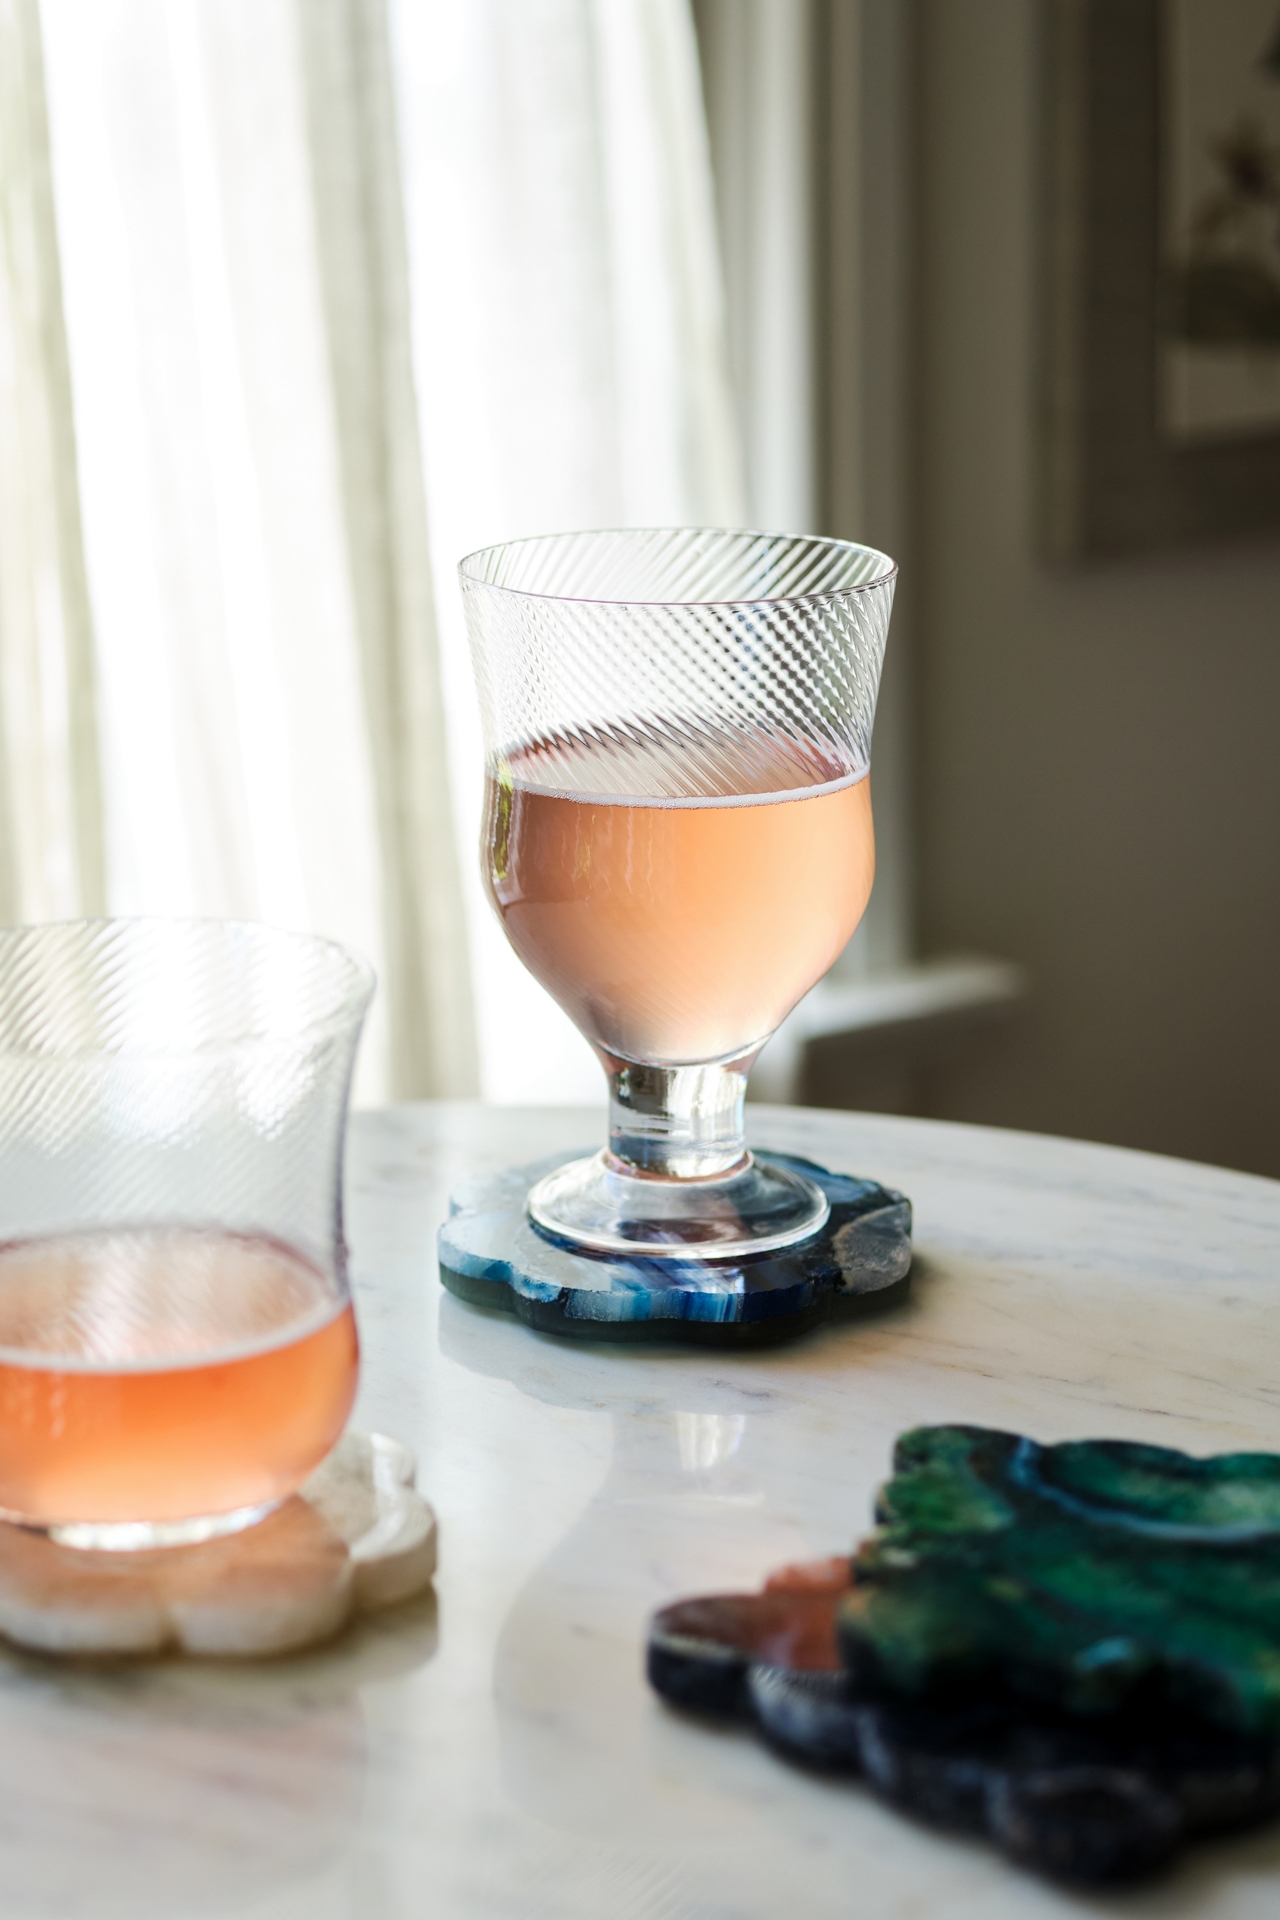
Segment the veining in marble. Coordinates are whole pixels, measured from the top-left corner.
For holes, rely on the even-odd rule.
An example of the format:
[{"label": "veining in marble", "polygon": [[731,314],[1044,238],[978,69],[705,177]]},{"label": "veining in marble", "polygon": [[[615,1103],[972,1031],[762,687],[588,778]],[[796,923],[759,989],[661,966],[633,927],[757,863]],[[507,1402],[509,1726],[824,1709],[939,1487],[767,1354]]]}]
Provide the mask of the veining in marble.
[{"label": "veining in marble", "polygon": [[1266,1832],[1208,1847],[1160,1890],[1090,1904],[1028,1881],[979,1848],[929,1834],[841,1788],[792,1773],[746,1742],[677,1718],[649,1693],[642,1670],[646,1618],[679,1594],[758,1585],[772,1567],[825,1554],[866,1513],[896,1432],[926,1422],[973,1422],[1060,1438],[1105,1433],[1208,1452],[1277,1445],[1280,1187],[1257,1179],[1061,1141],[874,1117],[747,1110],[758,1142],[870,1176],[913,1197],[918,1260],[904,1310],[763,1353],[615,1350],[557,1342],[442,1295],[433,1246],[449,1188],[462,1176],[573,1148],[603,1125],[583,1110],[489,1111],[463,1104],[356,1116],[347,1208],[365,1364],[356,1421],[408,1443],[442,1530],[438,1615],[391,1612],[359,1629],[361,1644],[235,1677],[163,1665],[143,1672],[80,1676],[19,1655],[0,1655],[0,1876],[7,1920],[426,1920],[851,1920],[1031,1920],[1074,1913],[1268,1920],[1280,1895],[1280,1840]]}]

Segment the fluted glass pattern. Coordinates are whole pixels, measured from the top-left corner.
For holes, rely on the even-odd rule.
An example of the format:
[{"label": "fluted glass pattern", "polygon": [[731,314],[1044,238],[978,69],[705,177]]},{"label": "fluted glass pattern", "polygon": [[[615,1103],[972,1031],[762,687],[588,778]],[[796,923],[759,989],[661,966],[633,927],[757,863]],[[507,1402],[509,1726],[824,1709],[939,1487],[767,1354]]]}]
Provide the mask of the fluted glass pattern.
[{"label": "fluted glass pattern", "polygon": [[373,979],[366,964],[335,943],[247,922],[140,920],[85,921],[0,931],[0,1218],[6,1240],[86,1229],[179,1224],[267,1236],[294,1248],[335,1279],[343,1272],[340,1163],[350,1074]]},{"label": "fluted glass pattern", "polygon": [[539,787],[576,794],[678,799],[740,797],[751,791],[750,764],[760,761],[763,791],[775,788],[779,761],[794,765],[796,788],[863,773],[869,768],[875,704],[896,574],[892,561],[875,550],[840,541],[708,529],[657,529],[569,533],[514,542],[471,555],[460,568],[489,759],[536,749]]}]

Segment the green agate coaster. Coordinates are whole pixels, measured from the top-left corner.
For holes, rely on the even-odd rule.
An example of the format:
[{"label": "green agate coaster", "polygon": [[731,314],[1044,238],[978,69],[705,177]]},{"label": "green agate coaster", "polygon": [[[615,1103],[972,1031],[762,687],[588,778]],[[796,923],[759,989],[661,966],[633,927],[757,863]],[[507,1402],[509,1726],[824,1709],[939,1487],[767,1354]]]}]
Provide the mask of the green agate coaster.
[{"label": "green agate coaster", "polygon": [[715,1347],[772,1343],[833,1317],[844,1317],[891,1303],[906,1293],[912,1256],[910,1201],[875,1182],[829,1171],[805,1159],[779,1152],[755,1156],[802,1174],[819,1186],[829,1200],[829,1217],[818,1232],[784,1249],[737,1257],[650,1258],[591,1253],[568,1245],[529,1220],[525,1202],[531,1185],[581,1152],[559,1154],[533,1164],[463,1181],[450,1196],[450,1214],[437,1235],[440,1272],[444,1287],[472,1304],[509,1312],[539,1331],[599,1341],[672,1340]]},{"label": "green agate coaster", "polygon": [[854,1587],[841,1609],[838,1632],[850,1670],[902,1696],[916,1698],[989,1690],[995,1684],[1076,1715],[1100,1716],[1142,1699],[1162,1699],[1223,1729],[1280,1739],[1280,1456],[1247,1452],[1199,1459],[1168,1448],[1121,1441],[1074,1441],[1045,1447],[1024,1436],[971,1427],[925,1427],[901,1436],[894,1451],[894,1473],[876,1503],[879,1530],[854,1556]]},{"label": "green agate coaster", "polygon": [[974,1427],[925,1427],[899,1438],[892,1477],[877,1500],[878,1531],[850,1556],[779,1572],[756,1594],[716,1594],[672,1603],[651,1619],[648,1679],[672,1706],[747,1720],[781,1753],[819,1770],[855,1774],[889,1804],[938,1827],[985,1836],[1016,1862],[1063,1883],[1097,1886],[1135,1880],[1166,1866],[1190,1839],[1252,1825],[1280,1809],[1280,1456],[1254,1453],[1199,1459],[1169,1449],[1113,1440],[1041,1445],[1023,1436]]}]

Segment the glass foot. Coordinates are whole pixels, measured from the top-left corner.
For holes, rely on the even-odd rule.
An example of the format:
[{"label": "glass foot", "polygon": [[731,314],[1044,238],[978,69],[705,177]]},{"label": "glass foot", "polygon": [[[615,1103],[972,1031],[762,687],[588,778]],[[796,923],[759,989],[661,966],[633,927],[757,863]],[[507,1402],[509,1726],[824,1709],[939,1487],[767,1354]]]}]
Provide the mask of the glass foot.
[{"label": "glass foot", "polygon": [[567,1163],[542,1179],[528,1192],[528,1213],[537,1227],[565,1242],[595,1251],[678,1259],[696,1251],[704,1257],[724,1259],[786,1247],[819,1231],[831,1211],[826,1197],[814,1183],[787,1168],[746,1155],[733,1170],[718,1178],[684,1179],[623,1172],[606,1152],[592,1157]]},{"label": "glass foot", "polygon": [[216,1515],[160,1521],[71,1522],[46,1525],[8,1514],[0,1516],[43,1532],[56,1544],[78,1549],[116,1552],[153,1550],[197,1544],[241,1531],[262,1521],[281,1504],[277,1500]]}]

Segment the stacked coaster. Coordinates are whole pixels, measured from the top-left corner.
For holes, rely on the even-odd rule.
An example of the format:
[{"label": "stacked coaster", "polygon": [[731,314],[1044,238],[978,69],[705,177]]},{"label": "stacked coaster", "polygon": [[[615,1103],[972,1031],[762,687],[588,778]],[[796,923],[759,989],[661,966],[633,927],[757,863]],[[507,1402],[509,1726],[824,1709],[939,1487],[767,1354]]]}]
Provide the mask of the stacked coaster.
[{"label": "stacked coaster", "polygon": [[56,1544],[41,1534],[0,1523],[0,1635],[21,1646],[60,1656],[143,1655],[173,1649],[206,1656],[259,1657],[290,1652],[331,1638],[354,1616],[388,1607],[429,1586],[436,1565],[436,1522],[431,1509],[414,1488],[415,1462],[407,1449],[385,1436],[349,1433],[296,1495],[256,1526],[203,1544],[139,1552],[90,1552]]},{"label": "stacked coaster", "polygon": [[831,1205],[828,1220],[817,1234],[781,1251],[728,1260],[694,1256],[680,1259],[594,1255],[561,1243],[531,1224],[524,1205],[532,1184],[582,1152],[555,1155],[535,1164],[469,1180],[455,1190],[437,1244],[444,1287],[473,1304],[509,1312],[538,1330],[598,1341],[672,1340],[710,1346],[765,1345],[823,1321],[887,1304],[905,1294],[911,1262],[911,1208],[904,1196],[871,1181],[834,1173],[800,1157],[777,1153],[756,1156],[805,1175],[822,1189]]},{"label": "stacked coaster", "polygon": [[1169,1449],[1098,1440],[1043,1447],[1022,1436],[968,1427],[929,1427],[903,1435],[877,1508],[878,1532],[847,1558],[782,1571],[759,1593],[681,1601],[654,1616],[649,1641],[649,1679],[676,1706],[748,1717],[778,1749],[821,1768],[858,1772],[888,1801],[935,1824],[988,1835],[1013,1858],[1061,1881],[1105,1885],[1156,1871],[1191,1837],[1259,1821],[1280,1806],[1280,1456],[1247,1453],[1200,1460]]}]

